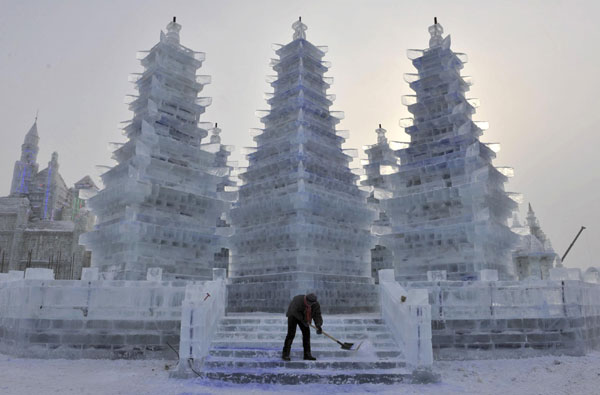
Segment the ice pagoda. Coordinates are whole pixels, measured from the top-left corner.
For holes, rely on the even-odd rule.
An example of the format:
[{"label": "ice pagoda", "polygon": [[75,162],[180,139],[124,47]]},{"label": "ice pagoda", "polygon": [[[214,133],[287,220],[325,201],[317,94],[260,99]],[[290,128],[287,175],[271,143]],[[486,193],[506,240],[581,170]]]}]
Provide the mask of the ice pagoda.
[{"label": "ice pagoda", "polygon": [[559,259],[552,246],[550,241],[541,228],[540,224],[532,208],[531,204],[529,204],[526,220],[526,226],[521,226],[517,213],[514,214],[513,221],[511,229],[520,236],[519,241],[515,249],[512,254],[517,276],[519,280],[534,279],[548,279],[550,276],[550,271],[554,266],[555,261]]},{"label": "ice pagoda", "polygon": [[504,184],[512,173],[511,168],[497,168],[492,164],[498,144],[483,144],[479,139],[487,126],[487,122],[474,122],[472,118],[479,100],[464,97],[471,84],[470,78],[461,76],[460,71],[467,60],[466,54],[452,52],[450,36],[443,37],[443,27],[436,21],[429,29],[430,36],[429,48],[422,50],[409,50],[408,55],[418,72],[404,75],[415,95],[403,96],[403,102],[414,117],[400,121],[410,139],[409,147],[397,151],[401,162],[399,167],[388,171],[387,181],[390,191],[382,191],[381,196],[386,198],[380,203],[391,220],[391,232],[382,238],[384,245],[393,251],[396,276],[398,281],[426,280],[428,271],[446,271],[447,278],[453,280],[477,279],[477,273],[483,269],[496,269],[500,279],[514,279],[514,268],[511,261],[511,248],[518,238],[508,227],[508,220],[517,206],[516,197],[505,191]]},{"label": "ice pagoda", "polygon": [[[387,190],[385,182],[384,174],[387,169],[395,167],[399,161],[386,136],[386,130],[382,128],[380,124],[376,130],[377,138],[377,144],[362,147],[368,157],[363,163],[364,175],[361,176],[361,185],[376,188],[380,190]],[[378,283],[378,271],[382,269],[393,269],[392,253],[384,246],[377,244],[371,251],[371,269],[374,280]],[[378,214],[373,224],[374,232],[377,233],[381,228],[385,229],[391,225],[388,216],[379,204],[379,199],[375,198],[374,189],[371,190],[368,198],[368,202],[377,208]],[[396,142],[391,142],[395,145],[399,144]]]},{"label": "ice pagoda", "polygon": [[160,41],[150,51],[142,52],[139,57],[145,72],[132,76],[139,93],[132,100],[129,106],[134,118],[125,124],[123,131],[128,140],[125,144],[118,144],[112,156],[119,163],[101,176],[105,186],[89,203],[98,218],[96,229],[81,238],[93,252],[92,265],[116,279],[146,279],[147,268],[162,268],[163,278],[206,279],[211,278],[216,253],[221,251],[222,239],[217,233],[217,227],[230,204],[224,200],[226,193],[217,190],[225,182],[230,169],[217,157],[222,148],[219,142],[201,144],[212,124],[199,123],[200,116],[211,102],[211,98],[197,97],[211,77],[196,74],[205,57],[204,53],[196,52],[181,45],[179,35],[181,27],[174,18],[167,26],[167,34],[161,32]]},{"label": "ice pagoda", "polygon": [[330,312],[353,312],[374,310],[377,305],[377,294],[370,270],[370,250],[373,246],[370,227],[376,213],[366,206],[367,192],[360,190],[356,183],[357,177],[348,166],[357,151],[341,149],[347,133],[335,129],[343,114],[329,110],[334,97],[325,93],[333,81],[323,76],[330,65],[322,60],[327,48],[315,46],[306,40],[306,25],[299,20],[293,24],[293,41],[276,49],[277,58],[271,63],[277,74],[269,80],[274,91],[268,100],[271,110],[260,113],[264,128],[259,130],[254,138],[257,144],[247,156],[250,165],[240,176],[243,183],[239,191],[239,200],[231,211],[235,234],[232,240],[232,253],[230,269],[229,311],[284,311],[293,295],[309,292],[316,292],[324,309]]}]

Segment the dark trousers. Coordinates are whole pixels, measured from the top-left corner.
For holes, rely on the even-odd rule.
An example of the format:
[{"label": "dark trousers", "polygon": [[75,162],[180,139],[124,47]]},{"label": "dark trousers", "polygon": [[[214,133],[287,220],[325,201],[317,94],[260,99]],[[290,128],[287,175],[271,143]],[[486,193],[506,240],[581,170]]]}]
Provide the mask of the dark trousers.
[{"label": "dark trousers", "polygon": [[290,356],[291,347],[296,333],[296,326],[299,326],[302,332],[302,336],[304,352],[304,355],[311,355],[310,336],[310,329],[308,326],[304,326],[302,322],[291,315],[288,319],[288,330],[283,349],[282,356]]}]

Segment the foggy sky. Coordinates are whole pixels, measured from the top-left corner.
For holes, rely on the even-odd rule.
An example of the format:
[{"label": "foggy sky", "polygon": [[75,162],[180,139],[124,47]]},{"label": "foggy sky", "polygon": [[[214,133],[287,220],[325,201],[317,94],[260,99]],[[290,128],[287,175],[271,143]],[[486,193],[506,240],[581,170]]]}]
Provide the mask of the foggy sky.
[{"label": "foggy sky", "polygon": [[267,62],[275,56],[270,43],[286,43],[292,40],[291,24],[300,16],[308,26],[307,39],[315,44],[330,46],[325,59],[333,63],[328,75],[335,78],[330,92],[338,97],[332,109],[345,111],[346,117],[337,129],[350,129],[350,138],[343,148],[357,148],[376,142],[375,128],[381,122],[391,140],[408,141],[397,120],[410,115],[401,103],[401,95],[413,94],[401,76],[415,71],[406,56],[407,48],[426,48],[429,36],[427,30],[435,15],[452,39],[452,50],[470,55],[462,75],[472,75],[475,82],[468,97],[480,98],[482,104],[472,119],[491,122],[481,141],[503,144],[494,165],[514,167],[516,173],[505,189],[524,194],[523,221],[527,202],[531,202],[543,228],[561,256],[582,224],[588,226],[564,264],[571,267],[598,266],[600,215],[600,190],[598,174],[600,62],[598,47],[600,32],[597,20],[600,2],[588,1],[242,1],[0,1],[0,9],[0,196],[9,192],[14,162],[19,158],[22,141],[39,108],[40,169],[45,168],[53,150],[59,153],[60,171],[69,186],[87,174],[99,181],[97,165],[113,165],[107,142],[125,140],[116,125],[131,118],[123,97],[136,92],[127,75],[143,70],[136,59],[136,51],[151,49],[173,15],[182,26],[181,44],[206,53],[207,58],[199,73],[212,75],[212,82],[200,95],[213,97],[213,103],[200,120],[220,123],[224,144],[236,144],[232,159],[241,159],[240,147],[254,146],[247,129],[262,126],[253,112],[268,108],[262,94],[271,91],[264,77],[273,73]]}]

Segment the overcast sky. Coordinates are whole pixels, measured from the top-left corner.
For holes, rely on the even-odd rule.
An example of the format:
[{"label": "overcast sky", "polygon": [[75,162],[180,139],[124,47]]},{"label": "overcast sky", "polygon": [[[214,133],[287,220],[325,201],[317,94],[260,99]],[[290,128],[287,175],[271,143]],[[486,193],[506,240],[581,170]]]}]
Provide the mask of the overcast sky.
[{"label": "overcast sky", "polygon": [[452,49],[470,55],[462,75],[471,75],[475,83],[469,95],[482,100],[474,120],[490,121],[490,127],[481,140],[503,144],[495,165],[515,167],[515,175],[506,190],[523,193],[525,202],[531,202],[543,227],[560,255],[564,252],[582,224],[588,226],[564,264],[575,267],[599,266],[600,193],[598,163],[600,108],[599,1],[584,1],[284,1],[0,1],[0,164],[0,196],[9,192],[14,162],[18,159],[23,138],[39,109],[40,169],[46,166],[52,151],[59,151],[60,171],[69,186],[87,174],[99,181],[96,165],[112,165],[107,142],[124,140],[116,126],[131,117],[123,98],[136,92],[127,75],[142,70],[136,59],[136,51],[149,49],[158,41],[159,33],[175,15],[182,25],[181,44],[208,55],[200,73],[212,75],[213,82],[201,93],[214,99],[202,120],[220,123],[224,144],[235,144],[234,160],[241,157],[239,148],[253,144],[247,129],[261,126],[253,112],[268,108],[262,94],[270,90],[264,76],[274,74],[267,64],[274,55],[270,43],[288,43],[292,37],[291,25],[300,15],[308,26],[307,39],[317,45],[329,45],[326,59],[333,63],[328,75],[336,79],[330,92],[338,95],[333,109],[345,111],[346,118],[337,128],[351,130],[345,148],[357,148],[376,142],[375,127],[382,122],[391,140],[408,141],[397,120],[410,115],[401,103],[401,96],[412,93],[401,75],[415,71],[405,54],[408,48],[426,48],[429,36],[427,30],[435,15],[452,39]]}]

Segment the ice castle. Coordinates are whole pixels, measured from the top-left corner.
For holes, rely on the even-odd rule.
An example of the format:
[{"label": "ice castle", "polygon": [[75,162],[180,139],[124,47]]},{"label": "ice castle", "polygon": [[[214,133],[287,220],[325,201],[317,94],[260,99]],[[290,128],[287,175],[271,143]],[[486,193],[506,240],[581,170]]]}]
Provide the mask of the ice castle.
[{"label": "ice castle", "polygon": [[511,249],[517,238],[510,229],[507,222],[517,205],[512,195],[505,191],[504,184],[512,173],[512,169],[495,167],[492,163],[497,145],[480,143],[479,139],[488,124],[471,120],[479,101],[465,97],[471,83],[470,78],[461,76],[460,71],[467,60],[466,54],[452,52],[450,36],[443,38],[443,28],[437,22],[429,28],[429,48],[422,50],[409,50],[408,55],[418,72],[404,75],[415,95],[403,96],[403,102],[414,116],[401,122],[410,138],[410,144],[397,152],[401,165],[387,169],[387,189],[376,195],[382,198],[381,205],[391,220],[391,229],[381,239],[381,244],[393,251],[396,276],[399,281],[425,280],[429,271],[445,271],[449,280],[476,280],[479,271],[485,269],[497,270],[501,279],[512,279],[515,275],[512,265]]},{"label": "ice castle", "polygon": [[133,76],[139,95],[131,97],[129,106],[134,118],[123,126],[123,132],[129,141],[117,145],[112,157],[119,163],[101,175],[105,186],[89,203],[97,216],[96,230],[81,237],[85,244],[92,252],[92,266],[97,267],[110,278],[140,280],[146,278],[148,268],[161,268],[165,278],[200,279],[211,278],[216,254],[220,253],[225,243],[216,228],[228,211],[227,192],[222,191],[230,170],[217,156],[224,148],[219,141],[201,144],[213,124],[198,122],[206,107],[212,103],[210,98],[197,96],[210,81],[210,76],[195,75],[205,57],[204,53],[196,52],[181,45],[179,34],[181,27],[174,19],[167,27],[167,34],[161,32],[160,41],[150,51],[139,53],[144,72]]},{"label": "ice castle", "polygon": [[330,312],[356,312],[373,310],[377,304],[377,294],[370,271],[370,249],[374,246],[369,227],[376,213],[366,207],[367,192],[360,190],[356,183],[357,177],[348,166],[357,151],[343,149],[342,144],[348,136],[345,131],[336,131],[335,126],[344,115],[330,110],[334,96],[326,93],[333,80],[324,76],[328,69],[328,63],[322,60],[327,48],[314,46],[306,38],[306,25],[299,20],[293,24],[293,41],[276,49],[278,57],[271,62],[277,75],[269,78],[274,91],[269,100],[270,111],[259,112],[264,127],[253,137],[257,144],[247,156],[250,165],[240,176],[244,183],[239,190],[239,199],[231,214],[236,233],[232,241],[232,259],[230,268],[229,311],[283,311],[293,296],[311,291],[318,294],[324,308]]}]

